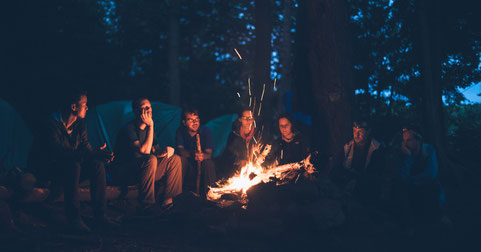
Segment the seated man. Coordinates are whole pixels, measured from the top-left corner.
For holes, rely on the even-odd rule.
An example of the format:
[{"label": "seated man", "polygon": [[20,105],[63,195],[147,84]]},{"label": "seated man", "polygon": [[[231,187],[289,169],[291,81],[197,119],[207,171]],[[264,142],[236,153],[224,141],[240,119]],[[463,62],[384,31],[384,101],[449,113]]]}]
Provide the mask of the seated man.
[{"label": "seated man", "polygon": [[348,191],[354,193],[363,200],[368,200],[373,201],[380,197],[381,189],[381,181],[385,166],[385,152],[382,144],[371,136],[371,129],[366,121],[355,121],[353,124],[353,139],[344,145],[341,156],[340,162],[333,172],[334,179],[343,186]]},{"label": "seated man", "polygon": [[180,157],[174,154],[174,149],[168,146],[164,148],[160,148],[154,133],[154,122],[152,118],[152,109],[150,101],[146,98],[140,98],[132,101],[132,108],[136,118],[123,127],[118,136],[115,148],[117,158],[115,167],[113,169],[113,179],[124,185],[135,183],[139,183],[139,194],[140,210],[145,210],[150,208],[156,201],[155,182],[165,177],[166,181],[164,200],[162,206],[165,208],[172,206],[173,198],[182,192],[182,170]]},{"label": "seated man", "polygon": [[309,143],[302,133],[296,130],[293,124],[293,117],[289,114],[281,114],[278,119],[278,125],[281,135],[280,139],[277,140],[272,143],[272,148],[266,160],[269,165],[282,165],[291,163],[298,162],[305,159],[309,155],[310,151]]},{"label": "seated man", "polygon": [[[201,126],[198,111],[198,109],[188,108],[182,112],[182,126],[177,129],[176,136],[176,142],[177,152],[182,159],[183,173],[184,180],[183,181],[184,188],[188,189],[192,191],[197,191],[197,179],[199,179],[199,193],[204,196],[207,192],[207,186],[212,186],[216,179],[215,166],[212,160],[212,156],[214,145],[212,134],[209,128]],[[199,135],[200,145],[202,152],[197,151],[197,135]],[[201,176],[197,178],[199,165],[201,170]]]},{"label": "seated man", "polygon": [[79,197],[79,181],[88,177],[90,181],[91,196],[95,220],[101,224],[112,224],[104,215],[106,200],[105,193],[106,183],[104,163],[110,162],[113,158],[113,153],[106,150],[105,145],[99,149],[93,150],[87,136],[86,124],[84,120],[88,108],[86,92],[81,91],[75,91],[65,97],[65,101],[61,112],[53,114],[39,130],[31,150],[29,158],[29,169],[43,181],[52,181],[51,195],[58,196],[57,189],[64,188],[64,194],[65,210],[68,221],[76,231],[89,233],[90,229],[81,219],[79,210],[80,206]]},{"label": "seated man", "polygon": [[397,164],[398,178],[395,189],[396,199],[401,205],[400,209],[401,213],[402,223],[409,225],[413,218],[411,217],[419,217],[425,220],[435,221],[441,219],[441,194],[442,190],[438,178],[438,163],[435,150],[431,145],[424,143],[421,135],[415,127],[408,127],[403,128],[401,150],[398,155],[399,161]]}]

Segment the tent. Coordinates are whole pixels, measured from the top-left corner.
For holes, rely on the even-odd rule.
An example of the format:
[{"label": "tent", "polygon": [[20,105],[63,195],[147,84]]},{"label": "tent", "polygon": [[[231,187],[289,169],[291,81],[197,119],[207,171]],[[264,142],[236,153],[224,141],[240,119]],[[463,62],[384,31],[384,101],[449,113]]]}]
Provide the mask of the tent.
[{"label": "tent", "polygon": [[0,127],[0,162],[4,162],[0,166],[3,165],[8,168],[16,166],[24,169],[27,165],[28,154],[33,141],[33,136],[22,118],[11,105],[0,98],[0,116],[1,120]]},{"label": "tent", "polygon": [[[87,126],[89,137],[93,147],[98,147],[106,143],[109,149],[113,151],[117,136],[122,127],[135,117],[131,107],[131,101],[117,101],[100,105],[90,110],[87,114]],[[155,132],[160,146],[175,146],[175,134],[177,129],[180,125],[181,117],[181,109],[174,106],[153,101],[152,104],[153,117],[155,126]],[[219,156],[224,150],[228,136],[231,130],[231,126],[237,115],[224,115],[208,122],[205,126],[211,129],[214,139],[215,146],[214,157]]]}]

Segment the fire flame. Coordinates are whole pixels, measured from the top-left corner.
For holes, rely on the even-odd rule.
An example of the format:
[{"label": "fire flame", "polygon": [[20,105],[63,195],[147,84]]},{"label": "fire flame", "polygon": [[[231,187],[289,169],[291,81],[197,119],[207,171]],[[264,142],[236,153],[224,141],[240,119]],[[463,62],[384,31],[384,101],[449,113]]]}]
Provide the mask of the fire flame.
[{"label": "fire flame", "polygon": [[207,195],[207,199],[213,201],[220,199],[222,195],[231,193],[240,194],[243,199],[245,199],[247,190],[251,187],[262,182],[266,183],[270,181],[272,177],[278,178],[282,179],[284,173],[288,171],[299,170],[303,167],[307,173],[314,173],[315,169],[310,162],[310,154],[307,158],[299,162],[265,169],[260,166],[260,164],[251,162],[246,165],[235,175],[227,180],[227,182],[222,184],[217,181],[217,187],[211,187]]}]

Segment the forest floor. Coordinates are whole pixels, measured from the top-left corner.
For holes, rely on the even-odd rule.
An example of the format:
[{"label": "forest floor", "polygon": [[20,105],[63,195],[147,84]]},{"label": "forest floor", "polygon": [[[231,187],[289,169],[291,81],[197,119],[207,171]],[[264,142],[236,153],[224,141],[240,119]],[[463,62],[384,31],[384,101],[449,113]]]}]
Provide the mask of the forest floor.
[{"label": "forest floor", "polygon": [[[328,228],[320,228],[311,221],[309,216],[292,219],[287,219],[275,215],[254,213],[239,207],[220,208],[215,205],[204,202],[191,203],[189,199],[185,200],[169,212],[160,216],[142,217],[133,216],[135,202],[110,202],[107,213],[122,225],[115,229],[93,229],[93,233],[86,235],[70,234],[65,228],[62,203],[48,205],[44,204],[11,205],[16,224],[22,232],[18,233],[3,233],[0,238],[0,251],[247,251],[311,250],[324,251],[478,251],[481,247],[481,203],[480,199],[481,185],[477,179],[472,178],[461,185],[446,189],[449,205],[448,212],[453,224],[450,228],[439,224],[431,225],[420,225],[408,233],[388,217],[359,208],[346,215],[342,225]],[[92,224],[91,213],[88,203],[82,203],[82,213],[87,224]]]}]

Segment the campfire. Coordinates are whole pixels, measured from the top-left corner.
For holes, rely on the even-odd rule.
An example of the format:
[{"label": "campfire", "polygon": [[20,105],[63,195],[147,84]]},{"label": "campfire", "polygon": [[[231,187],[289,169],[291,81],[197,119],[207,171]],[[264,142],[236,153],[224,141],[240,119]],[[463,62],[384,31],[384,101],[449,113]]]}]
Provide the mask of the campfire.
[{"label": "campfire", "polygon": [[310,162],[311,154],[305,159],[297,163],[293,163],[267,168],[263,168],[261,165],[264,159],[261,159],[256,162],[250,162],[232,177],[226,180],[217,182],[216,187],[210,187],[206,198],[211,201],[217,202],[221,201],[225,198],[237,200],[243,204],[247,204],[247,195],[246,193],[249,188],[260,183],[266,183],[275,180],[278,184],[282,184],[289,176],[292,172],[296,172],[296,182],[303,171],[309,174],[316,172],[316,170]]}]

